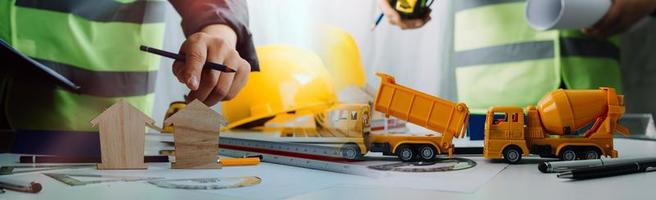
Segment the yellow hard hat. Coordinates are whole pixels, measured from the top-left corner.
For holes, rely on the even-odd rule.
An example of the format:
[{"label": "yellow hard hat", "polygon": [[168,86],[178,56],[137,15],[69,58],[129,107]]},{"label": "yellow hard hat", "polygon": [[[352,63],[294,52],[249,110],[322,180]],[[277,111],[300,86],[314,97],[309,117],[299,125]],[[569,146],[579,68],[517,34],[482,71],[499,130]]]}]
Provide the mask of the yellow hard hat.
[{"label": "yellow hard hat", "polygon": [[324,62],[326,68],[331,75],[332,81],[337,92],[347,87],[352,86],[363,87],[366,83],[366,78],[358,47],[355,40],[350,33],[336,26],[325,25],[318,29],[319,31],[317,37],[318,41],[315,41],[313,47]]},{"label": "yellow hard hat", "polygon": [[331,81],[330,75],[324,67],[322,60],[312,51],[289,45],[267,45],[256,48],[256,50],[260,65],[260,72],[254,72],[250,74],[247,84],[235,98],[229,101],[223,102],[221,106],[223,114],[229,123],[225,128],[227,129],[246,126],[250,127],[260,125],[277,114],[302,110],[314,110],[321,111],[335,104],[337,100]]}]

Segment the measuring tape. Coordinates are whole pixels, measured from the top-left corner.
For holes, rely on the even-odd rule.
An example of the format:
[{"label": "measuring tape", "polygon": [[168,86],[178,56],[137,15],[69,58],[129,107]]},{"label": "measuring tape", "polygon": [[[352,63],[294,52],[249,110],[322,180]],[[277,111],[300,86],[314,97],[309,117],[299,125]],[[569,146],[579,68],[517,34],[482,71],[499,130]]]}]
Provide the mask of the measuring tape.
[{"label": "measuring tape", "polygon": [[344,162],[349,161],[342,157],[341,151],[338,147],[327,145],[320,143],[314,144],[305,142],[301,143],[287,142],[282,142],[259,140],[236,138],[222,136],[219,141],[220,148],[224,148],[251,152],[300,158],[338,162]]},{"label": "measuring tape", "polygon": [[340,148],[326,143],[319,142],[315,144],[305,141],[299,143],[258,140],[221,136],[219,143],[219,154],[234,157],[241,157],[255,155],[262,155],[262,159],[266,162],[292,166],[302,167],[312,169],[365,176],[377,176],[379,173],[373,173],[364,166],[355,165],[352,163],[358,161],[350,161],[342,157]]}]

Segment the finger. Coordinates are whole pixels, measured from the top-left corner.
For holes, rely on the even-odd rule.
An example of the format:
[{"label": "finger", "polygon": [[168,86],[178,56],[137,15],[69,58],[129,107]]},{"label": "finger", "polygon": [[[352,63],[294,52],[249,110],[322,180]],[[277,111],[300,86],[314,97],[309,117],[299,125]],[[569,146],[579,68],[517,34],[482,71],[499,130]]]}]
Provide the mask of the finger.
[{"label": "finger", "polygon": [[202,73],[199,86],[197,90],[193,91],[192,90],[189,94],[190,99],[197,99],[204,102],[213,90],[215,86],[218,82],[218,80],[221,74],[219,71],[208,69],[204,69]]},{"label": "finger", "polygon": [[[190,96],[197,98],[201,101],[205,101],[212,92],[217,84],[220,77],[222,73],[218,71],[209,69],[203,69],[203,76],[200,81],[200,85],[197,91],[190,93]],[[208,46],[207,51],[207,60],[211,62],[218,63],[224,63],[230,49],[226,45],[225,41],[219,38],[214,37],[212,38],[208,38],[205,46]]]},{"label": "finger", "polygon": [[604,38],[599,31],[599,30],[592,28],[585,28],[580,30],[588,36],[593,38],[602,39]]},{"label": "finger", "polygon": [[415,29],[421,27],[425,24],[425,21],[422,19],[414,19],[412,20],[407,20],[403,21],[403,25],[402,28],[407,29]]},{"label": "finger", "polygon": [[210,105],[214,105],[222,100],[226,97],[229,92],[229,91],[232,86],[232,81],[234,77],[234,73],[222,73],[222,77],[219,78],[219,83],[215,86],[213,91],[212,92],[204,102],[205,104]]},{"label": "finger", "polygon": [[174,75],[179,82],[184,84],[183,80],[181,75],[184,68],[184,62],[175,60],[172,65],[172,70]]},{"label": "finger", "polygon": [[396,16],[389,16],[387,19],[388,23],[392,25],[402,25],[402,21],[401,21],[400,17]]},{"label": "finger", "polygon": [[183,82],[186,84],[189,89],[193,90],[197,90],[199,86],[200,82],[200,78],[205,60],[206,62],[207,52],[206,37],[204,33],[198,33],[189,37],[185,43],[183,51],[185,58],[185,63],[184,68],[181,74]]},{"label": "finger", "polygon": [[235,74],[236,73],[222,73],[214,90],[212,94],[212,99],[209,98],[205,101],[204,102],[209,105],[213,105],[226,98],[231,89]]},{"label": "finger", "polygon": [[[208,105],[213,105],[224,99],[230,91],[235,74],[236,73],[221,73],[220,78],[219,76],[218,82],[215,86],[212,92],[204,102]],[[226,58],[225,63],[228,66],[232,66],[232,68],[236,68],[239,64],[240,56],[235,52],[230,55],[230,57]]]},{"label": "finger", "polygon": [[237,95],[245,86],[247,82],[248,78],[248,76],[251,70],[251,66],[250,65],[247,61],[243,60],[242,59],[241,66],[240,64],[233,80],[232,85],[227,95],[224,99],[221,100],[225,101],[230,100],[237,96]]},{"label": "finger", "polygon": [[401,23],[397,25],[400,29],[404,30],[409,29],[409,25],[405,23]]},{"label": "finger", "polygon": [[414,28],[418,28],[423,26],[426,22],[425,20],[414,20],[412,23],[412,27]]},{"label": "finger", "polygon": [[[180,83],[184,84],[183,78],[182,76],[182,72],[184,68],[184,62],[178,60],[174,60],[173,64],[172,65],[172,69],[173,73],[176,78]],[[186,46],[185,48],[186,43],[183,43],[180,48],[178,53],[183,55],[182,50],[186,48]]]},{"label": "finger", "polygon": [[580,31],[584,34],[588,35],[592,33],[592,28],[581,28]]}]

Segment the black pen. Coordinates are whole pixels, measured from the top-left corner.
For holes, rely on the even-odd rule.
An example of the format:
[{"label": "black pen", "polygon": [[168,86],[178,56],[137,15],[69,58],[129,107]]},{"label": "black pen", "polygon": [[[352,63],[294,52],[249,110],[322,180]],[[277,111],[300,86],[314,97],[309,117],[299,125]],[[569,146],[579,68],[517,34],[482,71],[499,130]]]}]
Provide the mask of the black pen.
[{"label": "black pen", "polygon": [[578,160],[569,161],[565,161],[543,162],[539,163],[538,168],[541,172],[546,173],[558,173],[562,172],[571,171],[577,169],[593,167],[602,166],[615,165],[628,164],[636,162],[643,162],[656,161],[656,157],[634,157],[632,158],[622,158],[600,159]]},{"label": "black pen", "polygon": [[[150,47],[143,45],[141,45],[139,50],[151,53],[170,58],[181,61],[185,61],[185,57],[182,55],[162,50]],[[215,63],[207,61],[203,66],[209,68],[223,72],[226,72],[231,73],[236,71],[222,64]]]},{"label": "black pen", "polygon": [[656,170],[656,161],[651,161],[649,162],[635,162],[631,163],[602,166],[593,167],[577,169],[570,171],[561,173],[557,175],[558,178],[577,179],[586,179],[606,177],[613,176],[629,174],[633,173],[646,172],[652,171]]}]

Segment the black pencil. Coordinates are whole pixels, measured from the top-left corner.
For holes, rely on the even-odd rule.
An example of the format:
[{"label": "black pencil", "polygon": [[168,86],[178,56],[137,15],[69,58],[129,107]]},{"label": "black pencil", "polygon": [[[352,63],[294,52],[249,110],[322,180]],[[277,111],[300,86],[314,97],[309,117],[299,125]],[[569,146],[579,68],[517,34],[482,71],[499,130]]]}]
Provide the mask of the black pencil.
[{"label": "black pencil", "polygon": [[[181,61],[185,61],[185,57],[182,55],[162,50],[142,45],[141,45],[139,50],[151,53],[170,58]],[[231,73],[236,71],[224,65],[211,62],[205,62],[204,67],[216,70],[223,72],[226,72]]]}]

